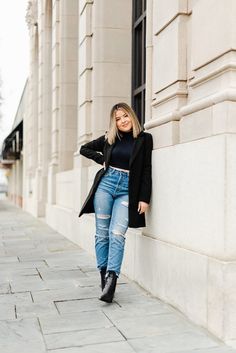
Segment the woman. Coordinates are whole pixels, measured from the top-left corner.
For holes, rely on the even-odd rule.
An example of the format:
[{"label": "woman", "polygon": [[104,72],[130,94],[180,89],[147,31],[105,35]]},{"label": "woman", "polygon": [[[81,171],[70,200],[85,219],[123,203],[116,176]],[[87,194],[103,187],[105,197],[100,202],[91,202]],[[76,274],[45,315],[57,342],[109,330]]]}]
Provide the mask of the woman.
[{"label": "woman", "polygon": [[118,103],[112,107],[110,115],[110,125],[108,133],[82,146],[79,152],[84,156],[104,166],[97,173],[92,187],[79,215],[80,216],[84,213],[88,213],[95,212],[96,224],[95,246],[97,265],[101,275],[101,281],[102,293],[100,300],[107,302],[112,302],[123,258],[126,230],[130,227],[136,228],[145,226],[145,213],[149,205],[151,194],[151,156],[153,143],[151,134],[143,132],[135,113],[131,107],[125,103]]}]

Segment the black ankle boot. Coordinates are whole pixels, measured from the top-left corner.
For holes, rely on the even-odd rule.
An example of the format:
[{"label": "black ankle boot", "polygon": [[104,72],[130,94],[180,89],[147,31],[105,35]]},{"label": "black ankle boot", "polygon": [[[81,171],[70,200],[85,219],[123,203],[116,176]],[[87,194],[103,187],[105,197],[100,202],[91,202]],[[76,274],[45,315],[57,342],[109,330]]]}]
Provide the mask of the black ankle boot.
[{"label": "black ankle boot", "polygon": [[101,268],[100,272],[101,280],[101,286],[102,292],[105,286],[106,278],[105,279],[106,273],[106,268]]},{"label": "black ankle boot", "polygon": [[117,280],[117,276],[115,272],[116,271],[108,271],[108,274],[106,280],[105,286],[102,293],[101,297],[99,299],[106,302],[110,303],[112,302],[116,287]]}]

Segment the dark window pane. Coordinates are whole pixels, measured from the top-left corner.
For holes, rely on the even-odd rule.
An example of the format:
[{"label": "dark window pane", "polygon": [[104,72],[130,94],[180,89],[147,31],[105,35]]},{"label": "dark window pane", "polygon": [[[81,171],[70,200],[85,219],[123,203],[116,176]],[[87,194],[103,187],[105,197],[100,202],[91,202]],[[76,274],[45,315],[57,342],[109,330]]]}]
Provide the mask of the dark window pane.
[{"label": "dark window pane", "polygon": [[142,93],[142,115],[141,124],[143,125],[145,121],[145,88]]},{"label": "dark window pane", "polygon": [[135,111],[137,116],[139,119],[140,120],[141,120],[142,112],[142,97],[140,92],[139,94],[137,94],[134,98],[134,111]]},{"label": "dark window pane", "polygon": [[146,9],[146,0],[143,0],[143,13]]},{"label": "dark window pane", "polygon": [[135,39],[134,59],[133,57],[134,62],[134,88],[135,88],[139,87],[142,83],[142,29],[141,22],[140,24],[135,30],[135,35],[134,33]]},{"label": "dark window pane", "polygon": [[134,18],[135,22],[141,15],[142,13],[142,1],[144,0],[133,0],[133,4]]},{"label": "dark window pane", "polygon": [[143,62],[143,74],[142,83],[145,84],[146,78],[146,16],[143,21],[143,42],[142,46]]}]

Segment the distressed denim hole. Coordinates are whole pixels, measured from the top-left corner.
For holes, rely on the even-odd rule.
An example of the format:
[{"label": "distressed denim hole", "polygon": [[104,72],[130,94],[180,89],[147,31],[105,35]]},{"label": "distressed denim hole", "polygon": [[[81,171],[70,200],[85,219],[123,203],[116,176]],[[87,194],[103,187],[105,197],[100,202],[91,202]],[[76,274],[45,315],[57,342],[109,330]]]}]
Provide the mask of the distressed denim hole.
[{"label": "distressed denim hole", "polygon": [[128,202],[126,201],[122,201],[121,204],[127,207],[128,207]]},{"label": "distressed denim hole", "polygon": [[125,224],[117,223],[117,225],[121,227],[126,229],[127,227],[127,225]]},{"label": "distressed denim hole", "polygon": [[122,232],[114,230],[113,233],[115,236],[119,236],[125,238],[125,236]]},{"label": "distressed denim hole", "polygon": [[99,225],[97,228],[102,231],[107,231],[110,230],[106,227],[108,226],[103,225],[105,226],[101,225]]},{"label": "distressed denim hole", "polygon": [[112,216],[103,214],[99,214],[98,213],[97,218],[102,219],[108,219]]}]

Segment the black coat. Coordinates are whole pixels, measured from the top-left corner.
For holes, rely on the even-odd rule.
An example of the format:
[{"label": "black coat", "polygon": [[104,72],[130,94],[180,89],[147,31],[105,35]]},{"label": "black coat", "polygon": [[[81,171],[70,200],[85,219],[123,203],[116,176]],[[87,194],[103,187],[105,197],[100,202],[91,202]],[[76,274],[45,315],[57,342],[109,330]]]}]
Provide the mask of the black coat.
[{"label": "black coat", "polygon": [[[138,202],[141,201],[148,203],[150,202],[152,183],[151,170],[151,157],[153,145],[152,135],[142,131],[135,140],[133,149],[129,164],[130,169],[129,178],[129,227],[134,228],[145,227],[145,217],[144,213],[140,214],[138,212]],[[105,173],[107,168],[108,168],[112,150],[114,144],[110,145],[103,135],[97,139],[83,145],[80,150],[80,153],[86,157],[92,159],[96,162],[102,165],[105,161],[105,168],[100,169],[97,173],[90,191],[85,201],[79,214],[79,218],[83,213],[94,213],[94,208],[93,201],[95,192],[102,177]]]}]

